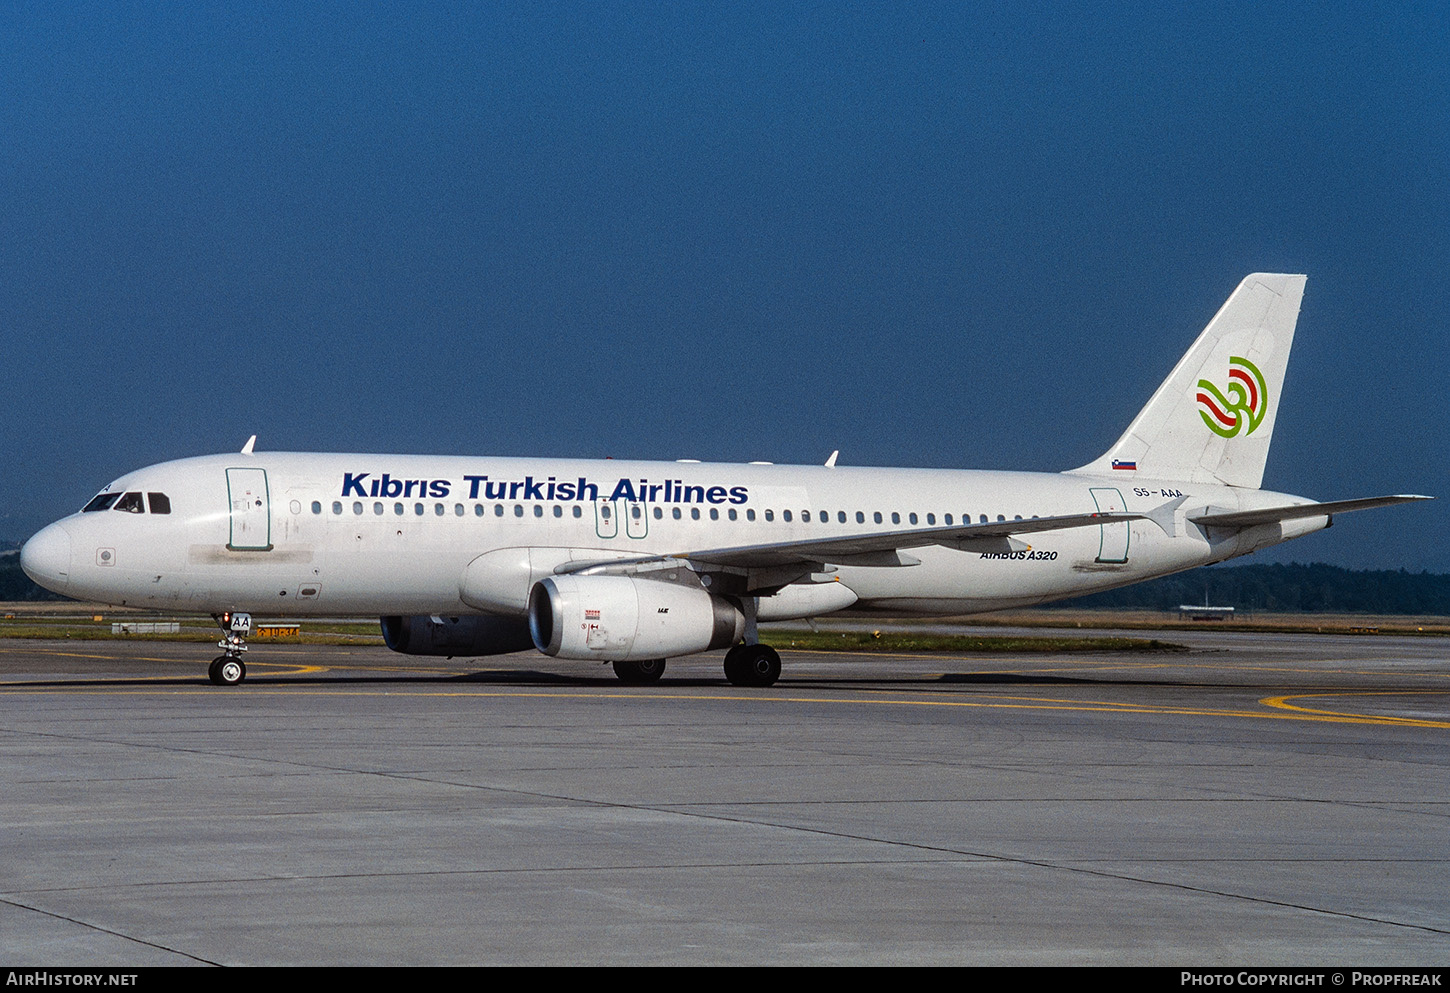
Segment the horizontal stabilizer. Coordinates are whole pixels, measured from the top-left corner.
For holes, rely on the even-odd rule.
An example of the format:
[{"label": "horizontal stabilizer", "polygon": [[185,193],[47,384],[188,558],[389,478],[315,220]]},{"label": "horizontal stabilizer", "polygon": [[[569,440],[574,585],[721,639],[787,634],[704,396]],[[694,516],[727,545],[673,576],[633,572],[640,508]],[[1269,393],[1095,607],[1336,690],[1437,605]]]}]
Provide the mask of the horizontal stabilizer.
[{"label": "horizontal stabilizer", "polygon": [[1324,516],[1403,503],[1433,499],[1433,497],[1418,495],[1391,495],[1378,497],[1319,503],[1311,503],[1254,510],[1204,514],[1189,519],[1192,523],[1212,527],[1239,528],[1282,521]]}]

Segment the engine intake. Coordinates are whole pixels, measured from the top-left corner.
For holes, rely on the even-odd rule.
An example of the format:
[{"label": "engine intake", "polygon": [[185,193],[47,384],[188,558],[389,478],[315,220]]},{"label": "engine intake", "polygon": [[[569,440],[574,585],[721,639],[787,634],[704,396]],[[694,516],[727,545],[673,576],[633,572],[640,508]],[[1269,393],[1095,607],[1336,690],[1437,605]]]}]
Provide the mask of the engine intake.
[{"label": "engine intake", "polygon": [[728,647],[739,641],[744,629],[744,614],[734,602],[694,586],[625,576],[563,576],[546,577],[533,586],[529,598],[528,621],[535,648],[551,657],[608,661],[638,661],[663,658]]}]

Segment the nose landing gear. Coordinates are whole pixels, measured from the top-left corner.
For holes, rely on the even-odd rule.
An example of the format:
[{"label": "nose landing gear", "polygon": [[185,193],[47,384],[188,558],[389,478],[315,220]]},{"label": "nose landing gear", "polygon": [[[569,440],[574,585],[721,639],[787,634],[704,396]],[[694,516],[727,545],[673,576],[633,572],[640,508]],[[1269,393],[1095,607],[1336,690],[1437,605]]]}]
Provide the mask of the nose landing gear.
[{"label": "nose landing gear", "polygon": [[250,613],[229,612],[212,616],[224,633],[224,639],[218,642],[218,647],[224,649],[224,654],[216,658],[209,666],[208,674],[211,681],[218,685],[237,685],[246,678],[246,668],[241,656],[247,651],[246,637],[251,632],[252,622]]},{"label": "nose landing gear", "polygon": [[210,680],[216,685],[236,685],[244,680],[246,671],[244,662],[239,659],[226,655],[221,655],[210,664],[208,672]]}]

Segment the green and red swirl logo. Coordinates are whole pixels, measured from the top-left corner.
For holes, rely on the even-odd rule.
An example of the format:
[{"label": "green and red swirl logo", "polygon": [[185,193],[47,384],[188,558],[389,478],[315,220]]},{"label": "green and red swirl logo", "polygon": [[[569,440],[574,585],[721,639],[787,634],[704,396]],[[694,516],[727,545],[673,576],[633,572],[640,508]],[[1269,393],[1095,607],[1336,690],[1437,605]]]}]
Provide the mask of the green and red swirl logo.
[{"label": "green and red swirl logo", "polygon": [[1207,379],[1199,379],[1197,401],[1200,406],[1200,414],[1208,427],[1222,437],[1231,438],[1243,433],[1252,434],[1262,421],[1267,405],[1267,390],[1264,378],[1256,366],[1246,358],[1231,355],[1228,373],[1229,382],[1226,389],[1221,391]]}]

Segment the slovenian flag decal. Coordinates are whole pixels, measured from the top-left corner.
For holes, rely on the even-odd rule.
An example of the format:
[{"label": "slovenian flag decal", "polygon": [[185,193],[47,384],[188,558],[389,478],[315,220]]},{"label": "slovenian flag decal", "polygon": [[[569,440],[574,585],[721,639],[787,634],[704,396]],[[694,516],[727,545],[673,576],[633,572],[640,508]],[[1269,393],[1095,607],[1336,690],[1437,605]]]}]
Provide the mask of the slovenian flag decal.
[{"label": "slovenian flag decal", "polygon": [[1112,467],[1115,470],[1137,470],[1137,464],[1135,460],[1113,460]]}]

